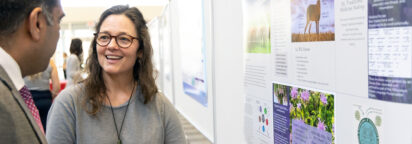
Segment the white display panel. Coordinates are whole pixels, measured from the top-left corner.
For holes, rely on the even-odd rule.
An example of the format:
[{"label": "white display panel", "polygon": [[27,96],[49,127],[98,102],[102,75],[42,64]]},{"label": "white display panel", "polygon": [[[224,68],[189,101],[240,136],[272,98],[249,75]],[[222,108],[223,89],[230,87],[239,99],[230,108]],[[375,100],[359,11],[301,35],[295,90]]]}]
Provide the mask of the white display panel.
[{"label": "white display panel", "polygon": [[[171,29],[172,37],[171,41],[173,46],[171,52],[172,52],[173,74],[173,85],[175,104],[178,111],[194,126],[211,141],[214,142],[214,122],[213,109],[214,111],[213,96],[209,94],[214,92],[211,83],[213,77],[211,64],[207,61],[181,61],[185,54],[190,54],[195,51],[194,55],[200,55],[198,50],[194,50],[184,51],[187,49],[201,49],[202,45],[199,34],[202,33],[202,29],[192,29],[197,28],[197,24],[201,24],[205,26],[204,35],[205,55],[204,60],[210,60],[211,58],[210,21],[210,2],[198,0],[195,1],[189,0],[170,1],[172,27]],[[183,74],[185,70],[184,68],[194,68],[196,69],[204,66],[204,74],[208,73],[204,80],[205,84],[205,90],[208,95],[204,101],[199,101],[186,93],[182,83],[184,79]],[[204,17],[199,17],[198,13],[203,13]],[[188,24],[195,24],[195,26],[188,26]],[[203,105],[205,101],[207,101],[207,106]],[[187,58],[191,58],[194,56],[189,56]],[[204,21],[197,21],[204,19]]]},{"label": "white display panel", "polygon": [[160,35],[159,39],[160,43],[160,57],[162,65],[162,70],[160,74],[162,79],[163,79],[163,92],[168,99],[173,103],[174,103],[173,92],[173,81],[172,56],[172,52],[171,31],[171,27],[170,10],[170,6],[166,5],[160,18],[159,27],[160,31],[159,35]]},{"label": "white display panel", "polygon": [[191,97],[206,107],[208,106],[208,102],[206,69],[206,65],[207,61],[205,51],[206,53],[205,25],[203,7],[203,0],[185,0],[187,1],[180,1],[183,2],[178,5],[180,20],[179,26],[181,31],[187,31],[185,32],[181,32],[179,36],[181,40],[180,45],[180,60],[182,72],[182,83],[185,94]]},{"label": "white display panel", "polygon": [[[380,107],[367,104],[377,101],[369,98],[405,103],[410,103],[408,94],[411,85],[409,81],[411,74],[411,43],[409,26],[404,26],[400,28],[370,28],[377,20],[379,24],[388,21],[388,25],[397,25],[406,24],[410,19],[407,13],[410,9],[406,1],[399,1],[399,3],[385,3],[381,1],[345,1],[323,0],[271,0],[270,30],[271,50],[267,53],[255,53],[245,52],[245,62],[244,66],[245,82],[246,108],[252,108],[252,110],[245,110],[245,122],[252,126],[256,125],[254,116],[264,117],[256,114],[255,107],[267,103],[270,99],[275,104],[271,106],[273,111],[273,130],[272,141],[261,138],[259,134],[250,133],[252,139],[247,143],[298,143],[302,140],[311,141],[315,143],[342,143],[371,142],[382,143],[394,141],[392,136],[385,132],[393,127],[387,127],[388,112],[388,105],[404,113],[408,111],[401,108],[399,104],[381,101]],[[279,94],[292,95],[293,88],[308,90],[316,103],[330,97],[318,94],[326,91],[336,99],[330,102],[337,106],[349,105],[350,109],[328,109],[335,114],[332,122],[320,112],[317,119],[305,117],[295,118],[296,115],[286,115],[287,113],[306,112],[301,110],[293,98],[285,99],[279,99]],[[245,29],[244,34],[246,48],[250,47],[248,39],[256,31]],[[245,27],[250,23],[247,19],[252,12],[248,12],[248,7],[243,6]],[[274,81],[272,100],[267,88],[271,86],[267,81]],[[362,134],[376,134],[376,140]],[[347,117],[349,113],[356,113],[356,119]],[[251,4],[259,7],[260,11],[266,8],[265,5]],[[325,128],[326,134],[313,128]],[[385,93],[387,98],[372,96]],[[351,132],[341,129],[346,127],[352,127]],[[380,76],[393,77],[389,79],[376,78]],[[345,124],[341,121],[352,121],[353,123]],[[294,127],[300,127],[294,135]],[[344,138],[343,133],[347,136],[350,132],[350,137]],[[349,104],[343,104],[344,100],[348,100]],[[265,16],[261,12],[257,17]],[[285,86],[281,91],[278,86]],[[314,112],[308,110],[311,116]],[[303,121],[308,127],[298,121]],[[262,3],[265,1],[258,1],[255,3]],[[402,98],[395,97],[402,94]],[[303,96],[302,91],[297,92]],[[369,78],[369,91],[368,88],[368,76]],[[291,135],[287,136],[287,130]],[[360,99],[361,103],[355,100]],[[291,127],[287,127],[289,122]],[[247,126],[244,131],[248,131]],[[255,1],[246,1],[250,3]]]},{"label": "white display panel", "polygon": [[[272,0],[268,3],[264,0],[255,0],[241,1],[230,0],[226,1],[213,1],[213,23],[214,31],[213,46],[215,81],[215,122],[215,143],[280,143],[275,136],[279,120],[275,112],[279,107],[274,106],[274,103],[288,104],[288,110],[298,110],[298,105],[288,100],[277,100],[274,94],[274,84],[281,84],[293,89],[295,87],[308,91],[312,91],[313,99],[322,100],[321,93],[333,94],[334,100],[334,125],[327,126],[326,130],[332,134],[332,138],[325,136],[323,142],[340,144],[365,142],[366,141],[384,143],[412,143],[410,136],[412,125],[408,123],[412,118],[407,113],[411,113],[412,105],[370,98],[368,76],[375,75],[410,77],[410,58],[400,59],[394,51],[375,51],[381,47],[387,48],[398,45],[409,48],[411,41],[406,39],[408,27],[392,29],[382,28],[375,30],[367,27],[371,20],[368,8],[372,1],[360,0],[353,1],[349,0],[336,1],[328,0]],[[207,113],[202,109],[198,110],[200,104],[185,95],[178,97],[178,110],[187,111],[188,116],[196,123],[199,117],[192,117],[193,113]],[[308,11],[309,7],[315,8],[319,4],[320,9],[319,16],[319,35],[328,35],[331,37],[310,39],[316,36],[316,21],[311,20],[307,27]],[[301,133],[295,135],[300,135],[300,139],[306,140],[305,133],[315,131],[319,126],[319,120],[310,126],[302,126]],[[259,41],[261,46],[266,47],[265,41],[269,39],[270,49],[249,49],[251,42]],[[375,62],[388,63],[395,64],[399,61],[399,66],[386,69],[370,64]],[[265,23],[267,4],[270,5],[269,12],[269,27]],[[407,1],[398,1],[399,3],[386,3],[385,9],[401,4]],[[406,6],[393,13],[409,12],[410,8]],[[394,56],[386,61],[385,57],[376,57],[377,54]],[[364,133],[371,133],[373,137],[363,137]],[[181,89],[181,83],[175,83],[176,89]],[[181,71],[175,70],[178,80]],[[270,31],[270,36],[266,36],[266,31]],[[258,38],[252,41],[251,36]],[[372,39],[380,39],[377,41],[369,41]],[[293,120],[288,122],[293,126]],[[267,117],[273,118],[266,121]],[[386,1],[374,1],[377,3]],[[401,55],[411,51],[405,51]],[[181,95],[183,92],[175,92]],[[374,139],[374,133],[378,139]],[[295,126],[300,125],[295,122]]]},{"label": "white display panel", "polygon": [[213,84],[215,98],[215,143],[220,144],[245,144],[248,139],[249,138],[245,136],[256,132],[252,128],[248,128],[252,131],[246,131],[243,127],[251,127],[252,124],[243,122],[245,121],[244,114],[246,110],[258,110],[258,109],[245,106],[244,81],[244,73],[242,72],[244,69],[244,50],[242,46],[243,34],[242,1],[236,0],[217,0],[212,2],[213,18],[212,16],[213,28],[213,56],[214,78]]},{"label": "white display panel", "polygon": [[157,86],[159,90],[163,89],[163,86],[161,74],[159,78],[160,71],[162,71],[161,66],[160,54],[161,50],[160,46],[160,42],[159,38],[160,38],[159,34],[160,32],[159,25],[159,21],[158,17],[157,17],[153,19],[147,24],[148,26],[150,37],[152,47],[153,51],[152,56],[152,61],[154,69],[154,71],[156,75],[157,76],[155,80]]}]

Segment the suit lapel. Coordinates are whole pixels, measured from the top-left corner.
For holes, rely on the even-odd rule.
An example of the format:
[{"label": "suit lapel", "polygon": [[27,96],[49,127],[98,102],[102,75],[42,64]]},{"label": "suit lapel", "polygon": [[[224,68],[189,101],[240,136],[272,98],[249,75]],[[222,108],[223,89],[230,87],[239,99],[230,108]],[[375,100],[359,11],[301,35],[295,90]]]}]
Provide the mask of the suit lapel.
[{"label": "suit lapel", "polygon": [[15,87],[11,80],[1,65],[0,68],[0,78],[6,82],[8,86],[12,89],[12,94],[17,103],[20,105],[23,111],[27,116],[28,119],[30,123],[33,127],[35,129],[33,129],[39,137],[41,142],[43,143],[47,142],[43,133],[40,129],[33,117],[30,111],[24,101],[22,97],[18,91]]}]

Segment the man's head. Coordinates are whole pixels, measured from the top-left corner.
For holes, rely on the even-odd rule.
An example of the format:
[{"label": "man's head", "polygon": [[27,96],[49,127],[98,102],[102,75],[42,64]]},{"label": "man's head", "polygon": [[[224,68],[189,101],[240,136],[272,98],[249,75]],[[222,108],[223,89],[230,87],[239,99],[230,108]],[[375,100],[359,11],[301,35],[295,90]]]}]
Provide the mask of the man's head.
[{"label": "man's head", "polygon": [[16,60],[20,67],[23,76],[33,74],[44,70],[47,66],[50,58],[53,54],[56,48],[57,42],[59,37],[60,21],[64,14],[59,0],[0,0],[0,46]]}]

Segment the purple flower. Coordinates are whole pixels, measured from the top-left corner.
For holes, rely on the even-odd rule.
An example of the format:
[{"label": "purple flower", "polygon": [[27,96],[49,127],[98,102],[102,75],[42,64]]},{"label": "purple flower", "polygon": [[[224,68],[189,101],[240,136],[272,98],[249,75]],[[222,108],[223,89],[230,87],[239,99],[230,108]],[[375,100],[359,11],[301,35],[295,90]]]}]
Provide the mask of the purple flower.
[{"label": "purple flower", "polygon": [[301,93],[301,97],[304,101],[308,101],[309,99],[309,94],[310,96],[309,91],[306,90]]},{"label": "purple flower", "polygon": [[326,94],[321,93],[320,95],[320,99],[322,103],[326,105],[327,103],[328,105],[327,99],[325,95]]},{"label": "purple flower", "polygon": [[327,126],[319,119],[318,126],[317,124],[318,129],[325,131]]},{"label": "purple flower", "polygon": [[296,99],[297,97],[298,92],[298,88],[294,87],[293,86],[291,93],[292,99]]},{"label": "purple flower", "polygon": [[301,109],[301,103],[298,103],[297,106],[298,109]]}]

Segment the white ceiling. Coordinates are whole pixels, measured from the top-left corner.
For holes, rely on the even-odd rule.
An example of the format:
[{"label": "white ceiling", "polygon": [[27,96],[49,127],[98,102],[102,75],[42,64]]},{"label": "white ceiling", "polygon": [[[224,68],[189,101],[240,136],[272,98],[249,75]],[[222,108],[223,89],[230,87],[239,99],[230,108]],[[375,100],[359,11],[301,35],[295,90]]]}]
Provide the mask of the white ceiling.
[{"label": "white ceiling", "polygon": [[170,0],[61,0],[62,6],[65,7],[109,7],[115,5],[124,4],[128,4],[134,6],[162,6],[166,4]]},{"label": "white ceiling", "polygon": [[75,23],[86,23],[93,22],[97,21],[103,11],[110,7],[115,5],[126,4],[130,6],[136,6],[140,10],[147,21],[149,21],[155,17],[160,16],[162,12],[164,7],[168,2],[168,0],[61,0],[62,5],[66,16],[62,19],[62,24]]}]

